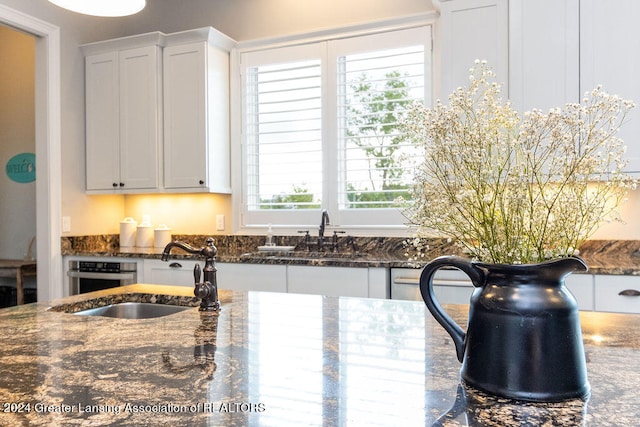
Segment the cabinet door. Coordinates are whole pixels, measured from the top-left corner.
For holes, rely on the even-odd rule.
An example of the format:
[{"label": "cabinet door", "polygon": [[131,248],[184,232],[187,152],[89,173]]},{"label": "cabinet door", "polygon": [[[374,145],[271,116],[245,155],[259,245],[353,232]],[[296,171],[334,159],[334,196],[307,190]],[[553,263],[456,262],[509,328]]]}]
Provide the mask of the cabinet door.
[{"label": "cabinet door", "polygon": [[[180,286],[189,286],[193,287],[195,282],[193,272],[195,264],[198,262],[194,260],[170,260],[166,262],[159,260],[144,259],[144,283]],[[203,263],[200,263],[202,268]]]},{"label": "cabinet door", "polygon": [[222,193],[230,193],[229,142],[229,52],[206,42],[196,42],[186,44],[167,46],[164,50],[164,186],[168,191],[206,191]]},{"label": "cabinet door", "polygon": [[164,185],[166,189],[179,188],[204,187],[207,180],[206,111],[206,59],[205,42],[166,47],[163,53],[164,83]]},{"label": "cabinet door", "polygon": [[286,265],[269,265],[234,263],[219,263],[217,266],[218,270],[217,275],[219,289],[226,290],[251,291],[280,292],[287,292]]},{"label": "cabinet door", "polygon": [[469,70],[476,59],[487,60],[489,65],[493,67],[497,75],[498,81],[503,83],[504,90],[508,90],[508,0],[457,0],[441,2],[441,52],[440,90],[436,92],[436,96],[445,102],[450,93],[458,87],[468,84]]},{"label": "cabinet door", "polygon": [[627,313],[640,313],[640,277],[634,276],[595,275],[595,311],[603,311]]},{"label": "cabinet door", "polygon": [[515,109],[521,111],[527,111],[536,108],[546,112],[549,108],[561,107],[568,102],[576,102],[580,101],[579,77],[579,0],[564,0],[560,3],[556,0],[509,0],[509,97]]},{"label": "cabinet door", "polygon": [[116,52],[87,56],[85,60],[86,84],[86,190],[111,190],[120,183],[119,167],[120,163],[119,156],[119,78],[118,55]]},{"label": "cabinet door", "polygon": [[[580,5],[580,89],[581,93],[592,90],[597,84],[602,84],[605,91],[636,102],[640,102],[640,56],[635,52],[636,46],[640,45],[640,32],[636,29],[640,16],[640,3],[636,0],[613,0],[607,1],[581,0]],[[630,172],[640,172],[640,142],[636,140],[640,131],[640,108],[635,108],[629,113],[628,120],[617,135],[627,143],[627,157],[629,163],[626,169]]]},{"label": "cabinet door", "polygon": [[293,266],[287,266],[287,292],[294,293],[313,294],[331,296],[369,297],[368,284],[368,268],[333,267]]},{"label": "cabinet door", "polygon": [[593,281],[594,283],[593,275],[589,274],[573,274],[566,277],[565,282],[567,287],[577,300],[579,310],[593,311],[595,307],[594,302],[594,288]]},{"label": "cabinet door", "polygon": [[161,119],[160,115],[161,107],[159,47],[153,46],[119,51],[120,85],[119,89],[120,97],[120,164],[122,189],[153,189],[159,187],[159,144]]}]

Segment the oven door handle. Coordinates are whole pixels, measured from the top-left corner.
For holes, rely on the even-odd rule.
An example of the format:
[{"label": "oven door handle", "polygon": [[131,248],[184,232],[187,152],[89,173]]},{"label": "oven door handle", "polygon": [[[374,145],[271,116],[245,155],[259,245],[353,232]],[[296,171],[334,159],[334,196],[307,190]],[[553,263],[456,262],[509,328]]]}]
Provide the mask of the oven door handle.
[{"label": "oven door handle", "polygon": [[68,276],[72,278],[100,279],[107,280],[134,280],[136,272],[105,273],[103,272],[88,272],[72,271],[68,271]]}]

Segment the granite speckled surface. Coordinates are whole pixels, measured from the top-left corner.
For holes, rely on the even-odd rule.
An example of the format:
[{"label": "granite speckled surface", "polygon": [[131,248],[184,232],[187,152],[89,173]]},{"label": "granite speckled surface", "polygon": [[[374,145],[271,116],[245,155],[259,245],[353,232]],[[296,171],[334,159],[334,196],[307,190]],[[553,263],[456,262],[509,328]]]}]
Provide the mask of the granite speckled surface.
[{"label": "granite speckled surface", "polygon": [[[340,237],[337,252],[326,251],[320,254],[315,247],[308,252],[301,236],[274,236],[275,244],[283,246],[294,246],[295,250],[291,252],[267,254],[258,252],[257,248],[264,244],[264,236],[222,235],[213,235],[218,251],[217,262],[223,262],[265,264],[284,264],[359,267],[420,267],[407,260],[404,243],[406,239],[397,237]],[[580,249],[580,255],[586,262],[592,274],[640,275],[640,240],[592,240],[584,243]],[[86,236],[62,237],[62,255],[150,258],[160,258],[162,248],[119,248],[119,235]],[[430,239],[424,259],[429,260],[441,255],[465,255],[460,247],[445,239]],[[203,246],[207,235],[173,235],[173,239],[182,241],[197,247]],[[193,257],[177,249],[172,252],[172,258],[189,258]]]},{"label": "granite speckled surface", "polygon": [[[638,386],[640,379],[640,316],[586,312],[581,315],[591,393],[590,399],[559,403],[533,404],[499,399],[459,387],[459,368],[452,341],[429,314],[423,303],[385,300],[251,292],[220,291],[222,310],[215,314],[202,314],[194,308],[162,318],[134,320],[83,316],[49,310],[50,305],[62,309],[79,308],[87,298],[106,302],[115,292],[125,299],[166,299],[176,304],[193,304],[191,287],[133,285],[125,287],[70,297],[49,303],[30,304],[0,310],[2,357],[0,364],[0,425],[23,426],[73,425],[78,426],[363,426],[597,426],[636,426],[640,417]],[[447,306],[450,315],[461,324],[466,317],[466,306]]]}]

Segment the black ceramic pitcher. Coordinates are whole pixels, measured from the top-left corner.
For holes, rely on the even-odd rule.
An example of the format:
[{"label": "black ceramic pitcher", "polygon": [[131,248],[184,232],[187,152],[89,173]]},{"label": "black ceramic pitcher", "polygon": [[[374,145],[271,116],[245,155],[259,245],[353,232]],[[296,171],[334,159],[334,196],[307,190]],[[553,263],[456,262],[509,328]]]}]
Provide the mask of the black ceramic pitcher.
[{"label": "black ceramic pitcher", "polygon": [[[497,396],[530,401],[557,401],[587,396],[589,392],[584,351],[577,302],[564,284],[564,278],[574,271],[586,271],[587,267],[581,259],[575,257],[563,258],[537,264],[514,265],[481,263],[454,256],[444,256],[435,259],[424,267],[420,280],[420,290],[428,309],[453,339],[458,359],[462,364],[461,375],[463,382]],[[433,290],[433,275],[442,267],[455,267],[469,276],[475,288],[471,296],[467,332],[448,316],[436,299]]]}]

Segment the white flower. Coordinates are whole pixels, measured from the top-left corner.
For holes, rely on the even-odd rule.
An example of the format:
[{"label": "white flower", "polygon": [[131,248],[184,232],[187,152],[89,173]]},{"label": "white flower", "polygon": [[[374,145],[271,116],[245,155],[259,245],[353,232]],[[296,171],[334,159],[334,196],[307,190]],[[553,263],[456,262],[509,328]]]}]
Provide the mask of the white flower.
[{"label": "white flower", "polygon": [[518,114],[509,103],[500,99],[501,86],[494,81],[495,75],[484,61],[475,61],[467,88],[459,88],[449,96],[449,107],[438,101],[432,109],[416,104],[406,117],[405,130],[409,138],[424,149],[424,158],[417,164],[416,183],[407,214],[411,223],[417,226],[416,239],[412,247],[421,251],[425,237],[437,235],[446,237],[463,245],[472,256],[490,262],[517,263],[537,262],[550,257],[573,255],[581,243],[605,221],[617,218],[616,207],[624,198],[628,189],[635,188],[637,182],[623,172],[625,147],[615,134],[634,103],[604,92],[600,86],[586,94],[581,104],[569,103],[562,108],[552,108],[546,114],[536,109]]}]

